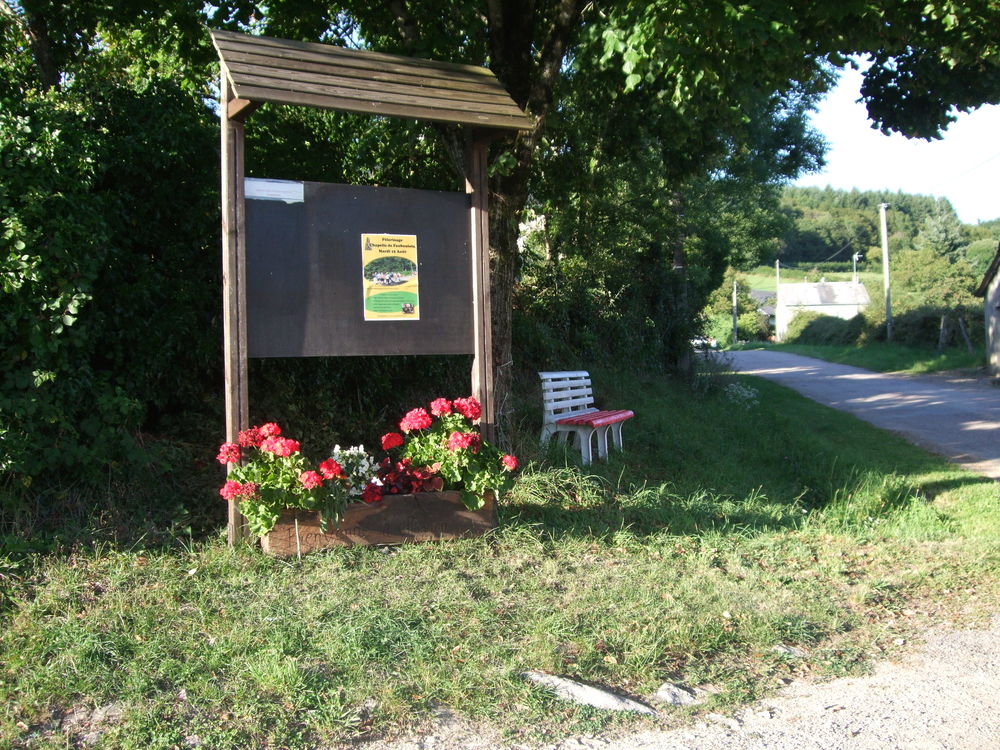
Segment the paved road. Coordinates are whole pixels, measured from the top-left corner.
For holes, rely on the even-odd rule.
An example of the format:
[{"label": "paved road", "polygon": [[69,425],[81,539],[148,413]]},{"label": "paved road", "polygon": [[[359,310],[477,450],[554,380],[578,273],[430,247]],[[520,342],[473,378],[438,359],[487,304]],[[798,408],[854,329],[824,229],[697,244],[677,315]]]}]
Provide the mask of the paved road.
[{"label": "paved road", "polygon": [[916,376],[879,373],[802,356],[772,351],[731,351],[735,368],[743,373],[767,378],[791,388],[816,401],[850,413],[881,428],[900,434],[912,442],[982,474],[1000,480],[1000,389],[983,380],[954,379],[941,376]]}]

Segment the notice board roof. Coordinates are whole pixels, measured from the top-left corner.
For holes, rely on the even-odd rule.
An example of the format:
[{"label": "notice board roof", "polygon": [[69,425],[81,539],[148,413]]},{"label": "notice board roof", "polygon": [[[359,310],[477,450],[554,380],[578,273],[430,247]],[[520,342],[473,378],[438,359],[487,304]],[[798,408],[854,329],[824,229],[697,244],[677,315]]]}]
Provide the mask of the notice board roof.
[{"label": "notice board roof", "polygon": [[253,103],[268,102],[308,106],[375,115],[391,116],[509,130],[525,130],[532,128],[532,120],[517,105],[491,71],[482,67],[426,60],[403,56],[348,49],[326,44],[301,42],[212,29],[211,36],[236,97]]}]

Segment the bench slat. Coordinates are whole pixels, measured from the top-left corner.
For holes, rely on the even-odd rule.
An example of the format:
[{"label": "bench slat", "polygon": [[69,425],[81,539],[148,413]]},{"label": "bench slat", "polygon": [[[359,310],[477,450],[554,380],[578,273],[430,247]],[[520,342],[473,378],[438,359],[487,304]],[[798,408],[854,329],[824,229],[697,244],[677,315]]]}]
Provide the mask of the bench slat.
[{"label": "bench slat", "polygon": [[594,403],[593,396],[587,396],[589,397],[562,400],[558,401],[546,401],[544,409],[548,412],[552,412],[556,410],[566,409],[570,409],[577,406],[585,406]]},{"label": "bench slat", "polygon": [[546,403],[573,398],[588,397],[592,398],[593,394],[591,389],[571,389],[573,390],[560,391],[544,394],[544,400]]},{"label": "bench slat", "polygon": [[580,389],[591,390],[592,384],[590,380],[574,380],[572,381],[564,381],[543,383],[542,387],[543,393],[558,392],[563,390]]},{"label": "bench slat", "polygon": [[589,371],[547,371],[538,373],[540,377],[543,381],[555,379],[562,379],[578,377],[589,378]]}]

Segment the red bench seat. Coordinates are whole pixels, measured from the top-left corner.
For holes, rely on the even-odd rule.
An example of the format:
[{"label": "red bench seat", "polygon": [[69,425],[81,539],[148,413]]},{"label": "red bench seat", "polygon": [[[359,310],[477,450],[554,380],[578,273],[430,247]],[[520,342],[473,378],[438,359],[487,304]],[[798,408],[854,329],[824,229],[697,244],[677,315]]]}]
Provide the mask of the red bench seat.
[{"label": "red bench seat", "polygon": [[597,411],[586,414],[573,416],[556,420],[557,424],[566,425],[583,425],[596,428],[622,422],[635,416],[633,411],[629,410],[611,410],[609,411]]}]

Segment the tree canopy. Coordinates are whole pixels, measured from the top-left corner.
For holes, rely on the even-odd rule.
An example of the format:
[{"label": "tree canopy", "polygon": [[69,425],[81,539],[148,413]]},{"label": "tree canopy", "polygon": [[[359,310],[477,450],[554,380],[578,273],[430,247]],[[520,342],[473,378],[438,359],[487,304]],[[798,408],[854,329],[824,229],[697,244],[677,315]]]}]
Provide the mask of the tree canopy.
[{"label": "tree canopy", "polygon": [[[209,26],[488,66],[535,122],[534,130],[494,143],[490,155],[492,281],[498,401],[508,392],[515,354],[549,364],[606,357],[660,369],[682,365],[698,310],[729,264],[773,253],[786,218],[778,210],[781,182],[821,163],[823,142],[808,128],[806,114],[850,55],[871,56],[862,93],[877,126],[933,138],[958,110],[998,101],[1000,60],[992,37],[1000,12],[990,0],[968,2],[847,0],[836,4],[763,0],[749,4],[554,0],[323,2],[316,0],[249,0],[82,3],[0,0],[0,115],[2,252],[4,348],[3,446],[4,468],[35,473],[45,445],[75,446],[61,455],[83,462],[131,430],[160,426],[192,404],[218,373],[210,353],[217,342],[217,196],[214,53],[207,36]],[[266,106],[248,124],[248,170],[257,176],[461,189],[457,132],[429,124]],[[312,380],[351,380],[346,362]],[[274,390],[295,394],[294,378],[282,377]],[[371,368],[357,382],[372,385]]]}]

